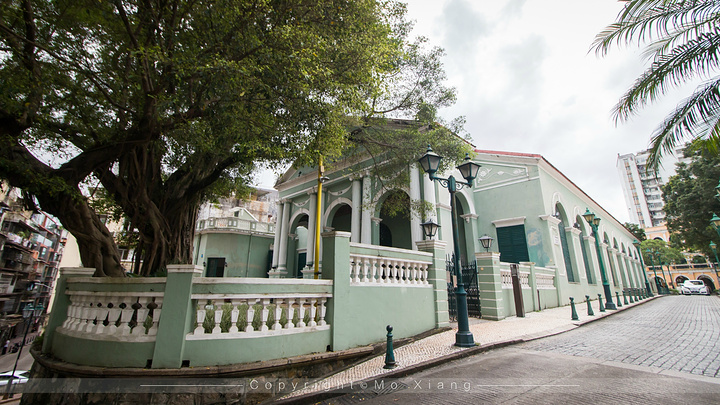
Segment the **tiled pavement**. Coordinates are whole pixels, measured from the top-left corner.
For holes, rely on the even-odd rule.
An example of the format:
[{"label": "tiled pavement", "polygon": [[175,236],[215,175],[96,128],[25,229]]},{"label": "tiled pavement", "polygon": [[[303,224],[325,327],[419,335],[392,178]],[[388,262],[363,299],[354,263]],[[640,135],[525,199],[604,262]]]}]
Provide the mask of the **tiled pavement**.
[{"label": "tiled pavement", "polygon": [[[660,297],[655,297],[624,306],[617,311],[599,312],[597,300],[591,302],[595,316],[588,316],[586,303],[576,304],[579,320],[571,321],[571,306],[567,306],[526,313],[526,318],[510,317],[500,321],[491,321],[471,319],[470,329],[479,348],[488,348],[506,343],[527,341],[571,330],[581,325],[613,314]],[[454,355],[466,350],[475,350],[475,348],[459,348],[454,346],[456,329],[428,337],[395,349],[394,354],[397,365],[395,369],[384,369],[384,354],[333,375],[312,385],[306,389],[293,392],[289,397],[295,397],[333,388],[373,378],[408,368],[412,368],[424,363]]]},{"label": "tiled pavement", "polygon": [[627,311],[600,324],[589,325],[582,330],[584,339],[576,339],[573,332],[555,338],[550,341],[536,341],[523,344],[520,348],[594,358],[604,360],[713,377],[720,377],[720,298],[713,296],[668,296],[646,307],[641,311]]}]

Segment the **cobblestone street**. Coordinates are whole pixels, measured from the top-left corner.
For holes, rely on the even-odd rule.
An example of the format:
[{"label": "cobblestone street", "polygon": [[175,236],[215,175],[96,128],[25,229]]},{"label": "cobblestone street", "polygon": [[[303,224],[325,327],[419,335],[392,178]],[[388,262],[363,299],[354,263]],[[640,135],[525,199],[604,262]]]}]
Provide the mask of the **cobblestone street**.
[{"label": "cobblestone street", "polygon": [[614,361],[641,366],[649,366],[713,377],[720,377],[720,298],[715,296],[669,296],[649,302],[639,310],[622,312],[596,323],[586,325],[582,328],[554,337],[521,344],[518,348],[594,358],[602,360]]},{"label": "cobblestone street", "polygon": [[619,403],[716,404],[720,395],[720,298],[713,296],[665,296],[645,303],[639,307],[617,312],[611,316],[556,335],[481,353],[399,378],[379,378],[370,383],[368,389],[326,400],[322,404],[380,404],[389,403],[413,405],[450,403],[457,404],[491,403],[496,404]]}]

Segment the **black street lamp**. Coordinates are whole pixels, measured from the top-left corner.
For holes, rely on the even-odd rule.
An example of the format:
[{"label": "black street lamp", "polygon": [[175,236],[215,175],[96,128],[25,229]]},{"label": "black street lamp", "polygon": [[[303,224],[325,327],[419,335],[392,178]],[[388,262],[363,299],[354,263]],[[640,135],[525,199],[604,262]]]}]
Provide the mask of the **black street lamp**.
[{"label": "black street lamp", "polygon": [[642,256],[642,253],[640,248],[641,244],[637,239],[634,239],[632,243],[635,246],[640,258],[642,270],[642,275],[643,273],[646,289],[649,297],[653,297],[653,295],[648,281],[644,263]]},{"label": "black street lamp", "polygon": [[720,286],[720,277],[718,274],[718,263],[717,246],[712,240],[709,245],[711,249],[715,256],[716,261],[715,261],[714,265],[714,269],[716,274],[716,278]]},{"label": "black street lamp", "polygon": [[492,245],[494,238],[486,234],[478,239],[481,244],[486,250],[486,252],[489,252],[489,250]]},{"label": "black street lamp", "polygon": [[467,307],[467,296],[462,278],[462,273],[460,265],[460,252],[457,219],[456,199],[455,195],[456,191],[460,190],[465,186],[472,187],[472,181],[476,178],[481,166],[473,162],[467,154],[464,163],[456,167],[467,182],[458,181],[451,175],[447,179],[434,176],[438,169],[442,157],[434,153],[429,145],[427,151],[418,161],[431,180],[437,180],[442,186],[447,188],[450,194],[452,225],[454,256],[453,260],[457,279],[457,286],[455,290],[457,306],[458,330],[456,334],[456,341],[455,345],[461,347],[471,347],[475,345],[473,336],[469,329],[469,323]]},{"label": "black street lamp", "polygon": [[432,218],[431,218],[427,220],[427,221],[420,224],[422,226],[424,234],[428,239],[432,240],[441,226],[435,222]]},{"label": "black street lamp", "polygon": [[598,231],[601,218],[597,217],[594,213],[590,212],[588,207],[582,217],[588,222],[592,229],[595,240],[596,248],[600,269],[603,288],[606,300],[605,308],[607,309],[616,310],[617,308],[614,302],[605,270],[599,240],[599,235]]},{"label": "black street lamp", "polygon": [[713,212],[713,216],[710,221],[711,226],[715,229],[718,234],[719,237],[720,235],[720,217],[719,217],[714,213]]},{"label": "black street lamp", "polygon": [[663,266],[661,252],[659,251],[654,252],[657,256],[658,263],[660,267],[662,276],[663,276],[663,280],[665,285],[664,290],[665,288],[665,294],[669,294],[668,282],[665,275]]},{"label": "black street lamp", "polygon": [[34,307],[32,304],[27,304],[23,309],[22,314],[23,318],[26,323],[24,336],[19,349],[17,355],[12,373],[8,379],[6,391],[3,398],[6,399],[12,397],[11,390],[20,355],[27,339],[28,332],[33,322],[34,318],[40,316],[44,309],[42,304]]}]

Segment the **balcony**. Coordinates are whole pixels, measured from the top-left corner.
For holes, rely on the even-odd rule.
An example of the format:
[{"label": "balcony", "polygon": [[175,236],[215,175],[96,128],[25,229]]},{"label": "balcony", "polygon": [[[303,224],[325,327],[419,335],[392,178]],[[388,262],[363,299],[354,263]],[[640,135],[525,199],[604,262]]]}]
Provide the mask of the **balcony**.
[{"label": "balcony", "polygon": [[270,223],[260,222],[233,217],[217,217],[199,221],[195,232],[218,230],[216,231],[245,231],[263,233],[274,234],[275,230],[275,223]]}]

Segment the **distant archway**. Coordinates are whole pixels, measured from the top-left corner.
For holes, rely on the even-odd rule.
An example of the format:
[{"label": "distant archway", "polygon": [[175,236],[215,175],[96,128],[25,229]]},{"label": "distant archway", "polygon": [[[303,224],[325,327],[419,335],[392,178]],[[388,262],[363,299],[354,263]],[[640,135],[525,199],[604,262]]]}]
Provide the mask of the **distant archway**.
[{"label": "distant archway", "polygon": [[716,288],[714,283],[712,279],[708,276],[704,275],[700,275],[697,280],[701,280],[707,287],[710,292],[713,292]]},{"label": "distant archway", "polygon": [[689,278],[685,276],[681,275],[680,275],[675,278],[675,283],[678,287],[682,285],[686,280],[689,280]]}]

